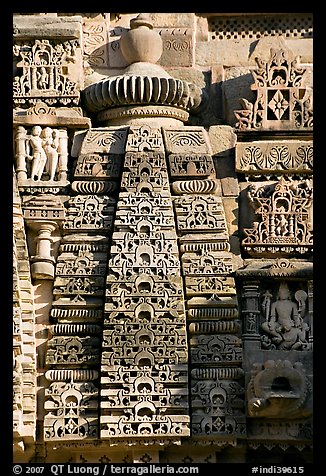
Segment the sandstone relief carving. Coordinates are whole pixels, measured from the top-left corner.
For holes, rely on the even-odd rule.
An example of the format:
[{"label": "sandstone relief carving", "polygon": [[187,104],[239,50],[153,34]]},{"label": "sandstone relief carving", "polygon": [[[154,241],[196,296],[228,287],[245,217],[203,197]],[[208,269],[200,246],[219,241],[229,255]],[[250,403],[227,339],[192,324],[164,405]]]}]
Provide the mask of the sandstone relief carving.
[{"label": "sandstone relief carving", "polygon": [[253,104],[243,97],[242,101],[243,109],[234,111],[237,120],[236,127],[239,131],[253,129],[311,129],[313,124],[312,90],[305,86],[305,75],[306,69],[299,61],[299,57],[291,58],[289,51],[280,49],[278,50],[271,48],[270,53],[270,57],[267,62],[256,57],[257,69],[252,71],[252,74],[255,82],[252,86],[252,90],[257,92],[256,100]]},{"label": "sandstone relief carving", "polygon": [[306,302],[308,295],[304,290],[296,290],[295,297],[296,302],[292,300],[291,294],[288,286],[286,282],[281,282],[279,286],[276,299],[273,301],[273,295],[267,290],[263,295],[262,308],[265,320],[261,325],[262,330],[268,335],[262,337],[262,347],[284,349],[291,349],[296,350],[309,348],[308,341],[308,337],[309,325],[303,320],[306,312]]},{"label": "sandstone relief carving", "polygon": [[13,88],[13,98],[15,106],[24,105],[31,105],[39,98],[49,105],[59,104],[66,105],[70,103],[78,105],[79,95],[77,84],[69,79],[67,72],[69,69],[69,65],[76,62],[76,50],[79,46],[79,40],[67,40],[62,42],[58,40],[37,39],[34,41],[18,41],[14,44],[13,51],[16,62],[17,71],[22,70],[22,74],[14,77]]},{"label": "sandstone relief carving", "polygon": [[312,249],[312,226],[310,216],[310,209],[312,205],[312,187],[311,180],[307,180],[299,182],[291,180],[282,177],[278,182],[270,185],[262,186],[257,186],[254,182],[249,186],[248,193],[248,197],[251,205],[254,209],[259,221],[255,221],[252,229],[244,228],[244,237],[242,244],[245,250],[252,254],[273,254],[277,252],[285,254],[289,253],[308,254]]},{"label": "sandstone relief carving", "polygon": [[249,417],[282,418],[299,418],[311,416],[311,385],[305,373],[301,362],[296,362],[292,364],[289,360],[267,360],[264,365],[258,364],[254,364],[252,372],[252,376],[247,388],[248,408]]},{"label": "sandstone relief carving", "polygon": [[[14,309],[14,428],[17,454],[30,462],[154,463],[247,461],[268,456],[281,459],[286,448],[305,450],[311,444],[312,314],[312,96],[306,80],[310,66],[302,64],[287,51],[273,49],[266,61],[258,59],[254,72],[253,102],[243,99],[243,109],[236,112],[236,129],[220,123],[229,103],[237,101],[243,72],[251,70],[252,50],[265,52],[273,42],[261,28],[262,41],[250,42],[251,33],[245,32],[249,53],[234,65],[238,50],[226,62],[210,64],[219,44],[209,38],[205,14],[141,14],[126,27],[128,14],[88,14],[50,14],[39,21],[48,36],[40,40],[25,16],[21,21],[25,29],[15,33],[14,112],[15,170],[23,206],[22,230],[27,224],[30,255],[15,267],[22,274],[22,306]],[[207,91],[215,114],[204,115]],[[33,456],[18,449],[24,443],[33,447]],[[224,37],[225,50],[239,41]],[[27,239],[19,229],[17,248]],[[27,294],[28,271],[35,280]],[[304,45],[294,34],[298,50]],[[225,93],[226,104],[216,104]],[[164,63],[175,77],[163,70]],[[85,78],[87,86],[79,92]],[[38,344],[42,349],[34,356]]]},{"label": "sandstone relief carving", "polygon": [[236,144],[236,167],[237,171],[256,176],[263,175],[278,175],[283,174],[308,175],[312,174],[313,164],[313,145],[311,141],[275,141],[271,142],[263,141],[256,141],[254,142],[240,142]]},{"label": "sandstone relief carving", "polygon": [[22,126],[18,126],[15,136],[16,154],[16,168],[18,176],[18,182],[21,183],[50,182],[51,185],[54,181],[67,183],[68,154],[68,137],[66,129],[61,129],[46,127],[43,128],[38,125],[34,125],[29,132]]}]

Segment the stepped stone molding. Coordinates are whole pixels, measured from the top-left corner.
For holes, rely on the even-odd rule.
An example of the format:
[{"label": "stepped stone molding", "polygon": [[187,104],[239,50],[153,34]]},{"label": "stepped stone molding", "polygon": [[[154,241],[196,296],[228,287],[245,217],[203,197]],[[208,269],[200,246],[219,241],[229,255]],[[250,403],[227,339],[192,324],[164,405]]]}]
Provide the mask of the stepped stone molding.
[{"label": "stepped stone molding", "polygon": [[15,464],[25,463],[184,464],[265,461],[283,464],[312,461],[313,244],[312,218],[313,128],[311,14],[140,13],[135,19],[132,13],[32,14],[14,16],[13,122],[14,126],[14,210],[13,419]]},{"label": "stepped stone molding", "polygon": [[182,297],[183,293],[173,212],[169,190],[162,135],[159,129],[140,126],[131,126],[128,134],[123,172],[108,267],[103,338],[101,392],[101,436],[113,442],[117,439],[125,443],[127,435],[133,436],[127,444],[161,444],[162,436],[176,442],[183,436],[189,436],[188,392],[187,385],[187,355],[185,313]]},{"label": "stepped stone molding", "polygon": [[21,199],[19,195],[17,182],[14,175],[13,202],[13,233],[14,237],[13,248],[13,371],[12,375],[13,381],[13,449],[20,454],[24,452],[29,456],[33,451],[33,446],[36,440],[36,422],[37,418],[36,367],[35,322],[34,296],[29,265],[29,258]]},{"label": "stepped stone molding", "polygon": [[[79,194],[68,199],[65,220],[63,224],[64,236],[60,244],[53,290],[53,303],[50,315],[52,320],[46,356],[47,369],[45,376],[52,382],[46,392],[45,399],[44,437],[46,441],[96,439],[99,434],[99,385],[103,312],[107,258],[109,250],[109,236],[112,226],[116,200],[102,192],[111,190],[109,178],[118,178],[120,165],[115,159],[121,157],[114,152],[121,152],[121,143],[125,138],[124,130],[91,130],[80,134],[84,140],[77,158],[73,178],[87,178],[83,181],[73,180],[72,189]],[[80,140],[78,133],[75,140]]]},{"label": "stepped stone molding", "polygon": [[[243,438],[246,432],[244,389],[238,381],[244,374],[241,368],[242,358],[242,342],[238,335],[241,330],[240,322],[235,319],[238,315],[235,285],[232,275],[233,265],[224,209],[221,197],[217,194],[221,189],[216,176],[209,140],[205,128],[185,127],[178,129],[163,128],[163,133],[167,152],[173,191],[175,195],[173,202],[175,211],[186,296],[190,355],[190,378],[192,444],[232,444],[232,438]],[[226,362],[233,367],[225,368]]]}]

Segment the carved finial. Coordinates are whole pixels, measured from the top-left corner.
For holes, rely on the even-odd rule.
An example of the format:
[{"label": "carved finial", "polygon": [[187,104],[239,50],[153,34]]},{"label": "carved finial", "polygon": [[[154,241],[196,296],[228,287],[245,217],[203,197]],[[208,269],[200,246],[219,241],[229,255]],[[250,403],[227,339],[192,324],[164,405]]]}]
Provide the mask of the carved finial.
[{"label": "carved finial", "polygon": [[135,18],[130,21],[130,30],[129,30],[121,36],[120,43],[121,51],[124,57],[129,64],[137,62],[156,63],[161,56],[163,48],[162,40],[160,36],[153,28],[153,24],[150,19],[149,14],[145,13],[141,13]]},{"label": "carved finial", "polygon": [[153,29],[153,24],[150,18],[150,17],[149,13],[140,13],[137,17],[130,20],[130,28],[133,29],[134,29],[141,26],[146,26],[151,29]]}]

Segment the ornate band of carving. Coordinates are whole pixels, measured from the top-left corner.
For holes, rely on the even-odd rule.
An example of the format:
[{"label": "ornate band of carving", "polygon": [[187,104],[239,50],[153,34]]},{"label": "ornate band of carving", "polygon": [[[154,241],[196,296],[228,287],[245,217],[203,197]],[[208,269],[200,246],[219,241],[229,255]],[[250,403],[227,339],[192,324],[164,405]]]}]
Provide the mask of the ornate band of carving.
[{"label": "ornate band of carving", "polygon": [[192,180],[178,181],[173,183],[172,188],[175,194],[179,194],[188,193],[192,194],[201,193],[206,194],[213,193],[217,190],[218,182],[213,179],[208,179],[206,180]]},{"label": "ornate band of carving", "polygon": [[127,106],[119,108],[108,109],[99,113],[97,116],[97,120],[101,122],[114,119],[133,116],[142,117],[163,117],[174,118],[180,120],[184,122],[188,121],[189,116],[188,112],[185,111],[176,107],[166,106],[151,106],[146,105],[142,106]]},{"label": "ornate band of carving", "polygon": [[191,371],[191,376],[199,380],[210,380],[210,379],[214,380],[219,379],[232,380],[241,378],[244,374],[243,369],[239,368],[196,368]]},{"label": "ornate band of carving", "polygon": [[101,331],[101,327],[97,325],[91,324],[58,324],[50,326],[50,330],[52,334],[57,335],[61,335],[61,334],[65,335],[88,334],[99,334]]},{"label": "ornate band of carving", "polygon": [[189,332],[192,334],[201,334],[222,333],[236,333],[241,331],[241,325],[239,321],[221,321],[215,322],[201,322],[191,323],[189,326]]},{"label": "ornate band of carving", "polygon": [[52,381],[71,381],[69,380],[78,381],[83,381],[96,380],[98,377],[98,372],[95,370],[89,370],[77,369],[73,370],[69,369],[65,370],[61,369],[59,370],[48,370],[45,374],[45,379]]},{"label": "ornate band of carving", "polygon": [[299,172],[311,175],[313,166],[313,146],[311,141],[276,142],[259,141],[250,143],[238,143],[236,146],[236,171],[245,172],[249,174],[264,173],[271,173],[271,171],[278,173]]},{"label": "ornate band of carving", "polygon": [[80,319],[84,320],[85,319],[90,320],[94,319],[98,320],[102,319],[103,311],[99,309],[87,309],[83,308],[77,309],[75,308],[69,309],[51,308],[51,317],[55,319],[61,318],[63,319],[72,317],[77,320]]},{"label": "ornate band of carving", "polygon": [[172,78],[141,76],[118,76],[109,78],[96,84],[92,84],[85,88],[82,95],[85,108],[90,112],[98,112],[113,107],[125,106],[135,104],[155,104],[168,105],[180,107],[186,110],[192,110],[198,108],[202,101],[202,93],[199,87],[182,80]]},{"label": "ornate band of carving", "polygon": [[191,318],[202,319],[202,318],[223,319],[232,319],[238,316],[238,310],[235,308],[224,307],[218,308],[214,308],[204,307],[206,308],[190,309],[189,308],[188,313]]},{"label": "ornate band of carving", "polygon": [[76,181],[72,183],[72,190],[78,193],[85,194],[99,194],[110,193],[116,190],[117,186],[114,182],[104,181],[105,180],[100,181],[96,181]]}]

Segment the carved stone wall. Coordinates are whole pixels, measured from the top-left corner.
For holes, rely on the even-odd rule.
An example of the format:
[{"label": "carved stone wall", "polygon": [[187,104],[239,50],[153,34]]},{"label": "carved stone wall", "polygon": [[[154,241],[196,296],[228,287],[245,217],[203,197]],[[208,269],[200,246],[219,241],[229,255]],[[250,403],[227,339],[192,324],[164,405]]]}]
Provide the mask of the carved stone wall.
[{"label": "carved stone wall", "polygon": [[16,13],[13,20],[13,133],[14,195],[13,404],[14,462],[55,463],[259,463],[312,463],[313,373],[313,185],[312,14],[132,13]]}]

